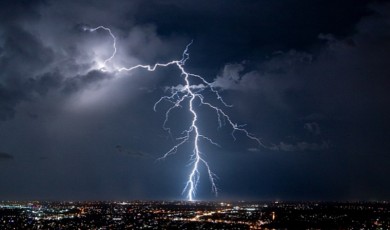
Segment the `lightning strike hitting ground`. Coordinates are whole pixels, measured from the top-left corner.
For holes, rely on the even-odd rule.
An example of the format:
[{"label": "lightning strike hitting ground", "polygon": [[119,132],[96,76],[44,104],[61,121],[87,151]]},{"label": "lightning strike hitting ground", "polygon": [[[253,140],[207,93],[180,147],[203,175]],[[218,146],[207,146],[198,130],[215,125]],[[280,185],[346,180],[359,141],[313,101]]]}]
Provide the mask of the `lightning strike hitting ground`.
[{"label": "lightning strike hitting ground", "polygon": [[[179,142],[158,159],[164,159],[171,155],[176,153],[179,148],[185,143],[193,141],[193,150],[190,156],[190,162],[191,170],[187,181],[183,191],[189,201],[193,201],[196,194],[196,190],[200,180],[200,166],[203,165],[207,171],[211,186],[212,191],[217,195],[218,191],[216,184],[216,175],[212,172],[199,147],[201,139],[219,147],[219,145],[202,133],[198,126],[198,114],[194,105],[196,102],[213,110],[217,114],[219,128],[227,123],[231,127],[233,139],[235,140],[235,132],[241,132],[250,139],[258,143],[259,146],[266,147],[261,141],[246,130],[243,125],[239,125],[233,122],[227,114],[220,108],[206,101],[202,93],[206,89],[210,90],[214,95],[224,106],[229,107],[212,84],[199,75],[189,73],[185,70],[184,66],[189,57],[188,49],[192,42],[192,40],[186,47],[183,52],[181,60],[174,60],[167,63],[157,63],[153,65],[137,65],[129,67],[121,67],[114,70],[119,72],[124,71],[130,71],[141,68],[151,71],[155,71],[157,67],[175,66],[179,69],[184,80],[184,86],[171,87],[171,94],[162,97],[154,104],[154,111],[156,111],[157,107],[161,102],[166,101],[173,105],[165,111],[165,120],[162,128],[170,133],[170,128],[166,126],[171,112],[175,109],[181,107],[184,103],[188,103],[188,112],[192,115],[192,119],[187,128],[182,132],[182,136],[175,138]],[[113,61],[117,51],[116,44],[116,38],[108,27],[101,26],[93,28],[84,26],[82,30],[92,32],[99,30],[106,30],[113,39],[113,51],[111,56],[103,61],[103,66],[99,68],[102,71],[107,71],[106,64]],[[191,83],[195,79],[203,84],[195,85]]]}]

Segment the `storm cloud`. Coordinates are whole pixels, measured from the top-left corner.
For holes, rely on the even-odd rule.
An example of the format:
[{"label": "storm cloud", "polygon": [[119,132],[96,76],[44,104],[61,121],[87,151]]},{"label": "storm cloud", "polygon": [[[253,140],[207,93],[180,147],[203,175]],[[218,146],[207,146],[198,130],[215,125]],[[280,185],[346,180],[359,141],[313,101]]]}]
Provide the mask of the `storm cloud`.
[{"label": "storm cloud", "polygon": [[[221,199],[389,199],[389,136],[390,98],[388,90],[390,71],[390,4],[383,1],[358,1],[349,0],[341,2],[297,0],[269,1],[103,1],[1,1],[0,6],[0,147],[3,174],[0,180],[4,187],[0,195],[6,199],[178,199],[188,172],[190,145],[186,145],[175,155],[164,161],[155,161],[173,146],[189,118],[183,107],[174,112],[167,125],[173,129],[171,135],[162,128],[168,104],[161,103],[154,112],[153,105],[171,89],[182,90],[185,84],[177,68],[160,68],[155,72],[140,70],[116,73],[114,68],[182,59],[182,51],[193,40],[189,48],[190,58],[186,63],[186,70],[202,76],[215,87],[230,107],[223,107],[235,122],[241,124],[270,148],[263,148],[237,132],[235,142],[228,126],[218,127],[217,115],[200,106],[200,127],[222,147],[216,147],[202,142],[201,150],[220,179]],[[82,27],[92,28],[101,25],[109,27],[116,36],[117,53],[114,60],[105,66],[109,71],[101,71],[102,64],[113,52],[112,39],[106,30],[86,31]],[[201,177],[199,197],[213,200],[206,177]],[[192,89],[202,90],[205,83],[195,82]],[[209,93],[205,92],[207,100],[215,102]]]}]

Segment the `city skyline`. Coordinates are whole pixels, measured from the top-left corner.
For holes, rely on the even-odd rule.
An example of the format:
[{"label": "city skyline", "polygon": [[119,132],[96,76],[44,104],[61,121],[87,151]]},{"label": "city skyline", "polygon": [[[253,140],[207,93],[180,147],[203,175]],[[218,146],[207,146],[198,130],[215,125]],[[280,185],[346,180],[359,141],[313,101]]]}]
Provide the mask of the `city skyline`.
[{"label": "city skyline", "polygon": [[[49,1],[1,1],[0,6],[0,150],[1,185],[0,200],[171,200],[192,199],[191,192],[181,193],[187,185],[192,171],[190,156],[198,142],[191,139],[181,146],[183,131],[191,129],[193,105],[197,112],[197,127],[210,143],[200,142],[201,163],[207,161],[200,169],[196,200],[390,200],[389,166],[389,109],[390,43],[390,4],[383,1],[346,1],[342,2],[282,0],[278,1],[163,1]],[[199,101],[183,104],[166,118],[171,105],[164,103],[156,104],[161,97],[175,96],[184,89],[195,89],[186,94],[194,97],[200,91]],[[116,72],[121,67],[173,62],[177,63],[150,72],[144,69]],[[216,102],[232,120],[220,119],[221,113],[204,109],[203,95],[213,107]],[[233,126],[245,124],[246,133],[237,132],[234,139],[231,134]],[[200,77],[186,85],[182,73]],[[157,161],[179,143],[176,154]],[[218,197],[212,193],[214,182],[219,191]],[[214,89],[202,91],[206,81]]]}]

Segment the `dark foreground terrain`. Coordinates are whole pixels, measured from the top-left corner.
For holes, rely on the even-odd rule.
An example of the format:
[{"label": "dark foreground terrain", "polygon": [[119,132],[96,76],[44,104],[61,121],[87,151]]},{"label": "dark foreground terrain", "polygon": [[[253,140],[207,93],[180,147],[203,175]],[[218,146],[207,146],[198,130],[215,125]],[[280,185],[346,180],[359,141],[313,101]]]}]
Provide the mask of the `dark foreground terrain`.
[{"label": "dark foreground terrain", "polygon": [[20,202],[2,201],[0,205],[0,229],[390,229],[390,202],[358,202],[348,203],[326,202],[228,202],[224,203],[208,202],[185,202],[181,201],[173,202],[154,201],[108,202]]}]

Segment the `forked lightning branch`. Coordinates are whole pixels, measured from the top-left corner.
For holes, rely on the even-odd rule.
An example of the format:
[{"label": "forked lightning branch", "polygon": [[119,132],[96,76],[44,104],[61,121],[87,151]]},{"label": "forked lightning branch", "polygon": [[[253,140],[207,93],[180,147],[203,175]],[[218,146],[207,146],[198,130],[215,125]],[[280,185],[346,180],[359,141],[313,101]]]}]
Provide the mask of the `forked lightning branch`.
[{"label": "forked lightning branch", "polygon": [[[250,139],[258,143],[259,145],[264,147],[261,141],[246,130],[243,125],[236,124],[230,118],[222,109],[207,101],[202,93],[206,90],[211,91],[215,98],[221,102],[223,106],[227,107],[231,106],[224,102],[217,89],[215,89],[211,83],[201,76],[187,72],[184,67],[189,58],[189,54],[188,50],[192,42],[185,47],[181,60],[175,60],[165,63],[156,63],[153,65],[138,65],[127,67],[116,67],[112,72],[130,71],[141,68],[150,71],[155,71],[156,69],[171,66],[176,66],[180,72],[184,82],[184,86],[180,87],[172,87],[169,95],[162,96],[154,105],[155,112],[159,104],[164,101],[168,102],[172,105],[165,111],[165,120],[163,126],[164,130],[170,132],[170,128],[167,125],[171,112],[176,109],[184,107],[188,108],[188,112],[192,117],[189,123],[185,125],[186,129],[183,130],[182,135],[176,138],[177,143],[163,155],[158,159],[164,159],[174,154],[186,143],[193,143],[192,151],[189,155],[191,169],[183,191],[189,201],[193,201],[196,195],[196,191],[200,180],[201,174],[200,170],[201,165],[205,166],[211,185],[212,192],[218,195],[218,189],[216,185],[216,176],[205,159],[204,154],[201,150],[200,145],[202,141],[218,146],[218,144],[208,137],[198,126],[199,118],[196,108],[200,105],[206,106],[215,112],[218,119],[218,126],[229,125],[232,131],[232,136],[235,140],[235,133],[240,132]],[[111,37],[113,50],[111,56],[105,59],[101,66],[99,67],[101,71],[108,71],[106,64],[113,61],[117,52],[117,39],[112,32],[110,28],[100,26],[93,28],[84,26],[82,30],[92,32],[99,30],[106,30]],[[202,82],[201,87],[192,83],[193,81]]]}]

